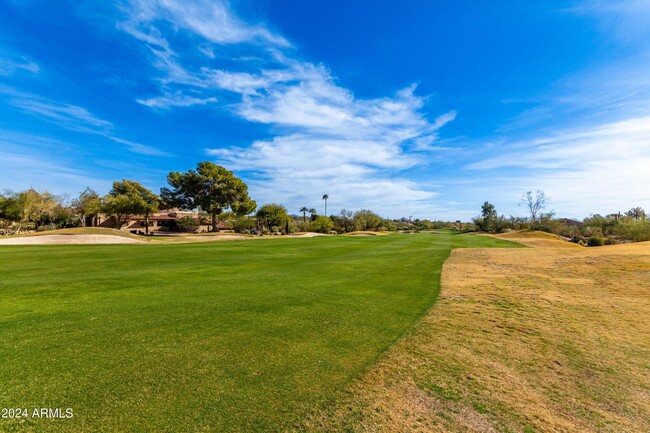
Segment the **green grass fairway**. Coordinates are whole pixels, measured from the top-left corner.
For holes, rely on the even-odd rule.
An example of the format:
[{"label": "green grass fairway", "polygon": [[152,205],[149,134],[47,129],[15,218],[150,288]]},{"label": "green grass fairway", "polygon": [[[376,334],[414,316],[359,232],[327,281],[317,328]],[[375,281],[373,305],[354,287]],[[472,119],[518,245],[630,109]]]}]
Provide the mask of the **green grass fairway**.
[{"label": "green grass fairway", "polygon": [[516,244],[481,236],[426,233],[362,238],[344,237],[166,245],[0,246],[0,407],[13,408],[73,408],[73,419],[0,420],[0,431],[87,432],[138,432],[279,431],[292,428],[316,408],[328,403],[352,378],[369,365],[430,308],[438,293],[441,265],[453,247],[508,247]]}]

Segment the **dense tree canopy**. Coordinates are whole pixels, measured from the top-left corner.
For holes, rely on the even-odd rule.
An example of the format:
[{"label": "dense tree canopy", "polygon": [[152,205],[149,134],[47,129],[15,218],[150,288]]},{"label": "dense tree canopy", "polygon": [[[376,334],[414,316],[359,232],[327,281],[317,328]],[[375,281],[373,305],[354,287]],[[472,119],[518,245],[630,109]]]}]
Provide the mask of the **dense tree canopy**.
[{"label": "dense tree canopy", "polygon": [[113,187],[107,196],[103,198],[100,208],[102,212],[112,217],[116,228],[119,229],[123,226],[131,215],[138,214],[144,215],[146,220],[145,226],[148,233],[148,218],[150,214],[158,209],[158,205],[159,199],[155,194],[137,182],[128,180],[113,182]]},{"label": "dense tree canopy", "polygon": [[256,216],[260,222],[261,222],[268,228],[276,227],[283,231],[289,219],[286,208],[278,204],[272,203],[270,204],[266,204],[258,210]]},{"label": "dense tree canopy", "polygon": [[382,225],[383,219],[379,215],[375,213],[370,210],[363,209],[354,213],[353,220],[355,230],[369,231],[376,230]]},{"label": "dense tree canopy", "polygon": [[101,210],[101,198],[97,192],[90,188],[86,188],[78,197],[72,200],[71,205],[72,212],[79,220],[82,226],[86,226],[86,218],[98,214]]},{"label": "dense tree canopy", "polygon": [[158,210],[160,198],[157,195],[137,182],[128,180],[123,180],[122,182],[113,182],[113,187],[109,194],[115,196],[123,195],[129,198],[133,205],[132,213],[137,214],[141,214],[145,216],[145,230],[148,235],[149,219],[150,214]]},{"label": "dense tree canopy", "polygon": [[245,215],[254,211],[257,206],[255,202],[249,198],[247,185],[232,172],[220,166],[210,162],[202,162],[197,165],[197,170],[190,170],[186,173],[170,172],[167,178],[170,188],[161,188],[161,197],[167,206],[180,208],[189,210],[198,208],[212,215],[212,230],[217,232],[217,216],[229,207],[236,215]]}]

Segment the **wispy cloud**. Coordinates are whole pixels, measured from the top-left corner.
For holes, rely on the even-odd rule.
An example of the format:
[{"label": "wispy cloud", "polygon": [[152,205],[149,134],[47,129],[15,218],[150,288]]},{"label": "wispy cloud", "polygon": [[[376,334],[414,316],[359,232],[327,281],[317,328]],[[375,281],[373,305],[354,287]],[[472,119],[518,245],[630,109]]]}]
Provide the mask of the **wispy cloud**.
[{"label": "wispy cloud", "polygon": [[617,58],[591,64],[582,70],[566,75],[543,93],[529,97],[529,107],[499,129],[494,137],[490,137],[485,146],[476,148],[477,159],[465,166],[469,176],[484,178],[480,190],[490,197],[509,196],[511,203],[522,190],[543,188],[552,199],[553,208],[563,215],[584,216],[588,212],[609,213],[640,205],[648,207],[650,203],[650,173],[645,167],[650,167],[650,42],[647,22],[650,17],[650,3],[646,1],[628,0],[617,2],[589,0],[563,11],[593,18],[609,42],[629,45]]},{"label": "wispy cloud", "polygon": [[98,118],[86,109],[82,107],[57,101],[34,94],[19,91],[11,87],[5,86],[0,86],[0,93],[9,96],[8,103],[28,113],[72,131],[89,134],[97,135],[124,146],[129,150],[135,153],[152,156],[167,156],[167,153],[153,147],[134,142],[117,137],[114,132],[114,126],[111,122]]},{"label": "wispy cloud", "polygon": [[12,190],[21,190],[27,187],[44,188],[55,193],[75,193],[88,186],[105,192],[111,183],[101,179],[101,175],[81,168],[73,162],[71,156],[75,154],[76,146],[64,141],[22,132],[0,130],[0,171],[3,175],[2,180],[2,188]]},{"label": "wispy cloud", "polygon": [[148,43],[155,43],[159,46],[160,38],[158,30],[154,27],[156,21],[163,20],[168,21],[177,28],[186,29],[202,37],[211,42],[219,44],[254,43],[264,43],[285,47],[290,45],[286,39],[272,32],[262,24],[249,24],[237,18],[224,2],[204,0],[185,1],[171,0],[132,0],[126,10],[129,19],[121,25],[128,31],[138,38]]},{"label": "wispy cloud", "polygon": [[[528,141],[502,144],[498,149],[499,156],[470,164],[465,168],[489,173],[483,185],[499,189],[502,195],[509,191],[512,195],[525,189],[544,189],[553,199],[553,206],[562,213],[580,216],[586,208],[594,212],[609,213],[650,202],[650,172],[647,168],[650,164],[650,116],[558,132],[552,135],[539,137]],[[504,173],[510,173],[507,183],[493,182],[495,178],[503,177]]]},{"label": "wispy cloud", "polygon": [[632,44],[641,43],[647,46],[650,33],[650,28],[647,23],[650,22],[650,3],[646,0],[585,0],[578,3],[574,6],[568,9],[569,12],[596,18],[603,31],[606,35],[611,36],[624,43]]},{"label": "wispy cloud", "polygon": [[113,126],[110,122],[97,118],[85,109],[74,105],[61,103],[54,101],[39,99],[34,95],[29,95],[28,97],[16,98],[10,101],[11,105],[32,113],[37,114],[66,128],[71,130],[96,133],[109,131]]},{"label": "wispy cloud", "polygon": [[[124,11],[126,19],[119,26],[147,46],[154,66],[162,74],[156,78],[162,95],[139,99],[140,103],[156,108],[169,108],[224,100],[232,114],[250,122],[269,125],[277,136],[271,139],[253,142],[250,146],[209,148],[205,151],[227,167],[245,172],[257,196],[269,201],[276,200],[294,207],[326,192],[330,195],[334,207],[374,207],[390,216],[413,208],[433,210],[431,199],[437,195],[431,185],[413,182],[403,172],[408,169],[428,162],[427,153],[433,151],[438,131],[457,116],[452,110],[431,121],[422,113],[427,98],[415,94],[416,86],[412,85],[384,98],[361,99],[339,84],[331,71],[324,66],[297,58],[289,42],[263,25],[247,23],[238,18],[225,2],[218,2],[164,0],[155,2],[132,1]],[[177,32],[186,32],[195,38],[197,49],[207,55],[201,59],[188,61],[174,50]],[[232,56],[224,62],[210,50],[206,52],[206,44],[224,47],[246,47],[247,56]]]},{"label": "wispy cloud", "polygon": [[0,76],[11,76],[20,71],[35,74],[39,73],[40,69],[39,65],[31,59],[25,56],[1,50],[0,51]]},{"label": "wispy cloud", "polygon": [[200,106],[212,103],[216,103],[218,101],[216,97],[198,98],[183,94],[179,92],[169,93],[162,96],[155,97],[144,99],[137,99],[137,102],[143,105],[154,108],[168,109],[174,107],[188,107],[196,105],[200,105]]}]

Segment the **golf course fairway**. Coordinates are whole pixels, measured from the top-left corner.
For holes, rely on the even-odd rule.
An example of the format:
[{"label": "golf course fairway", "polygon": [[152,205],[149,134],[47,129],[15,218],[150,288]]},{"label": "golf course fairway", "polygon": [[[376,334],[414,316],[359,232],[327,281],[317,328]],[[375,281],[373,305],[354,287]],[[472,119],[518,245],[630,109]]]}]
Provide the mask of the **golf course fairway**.
[{"label": "golf course fairway", "polygon": [[[472,234],[430,233],[368,237],[318,237],[307,239],[277,239],[191,244],[0,246],[0,400],[4,408],[27,408],[28,418],[0,419],[0,431],[86,432],[95,431],[135,432],[282,431],[293,428],[312,411],[334,399],[337,393],[368,367],[434,304],[439,290],[441,266],[453,248],[516,247],[515,243]],[[59,417],[32,417],[33,410],[42,408],[61,409]],[[65,417],[66,409],[71,409],[73,417]]]}]

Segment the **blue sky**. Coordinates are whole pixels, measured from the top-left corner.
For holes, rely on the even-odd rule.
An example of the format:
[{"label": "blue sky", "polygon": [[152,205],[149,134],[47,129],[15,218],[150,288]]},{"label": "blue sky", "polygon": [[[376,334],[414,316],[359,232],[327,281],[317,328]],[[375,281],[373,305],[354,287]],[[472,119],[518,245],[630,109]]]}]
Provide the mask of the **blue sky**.
[{"label": "blue sky", "polygon": [[73,196],[88,186],[107,193],[113,179],[134,179],[157,191],[170,171],[186,171],[205,159],[226,166],[246,181],[257,203],[279,202],[295,213],[302,206],[322,208],[322,194],[330,194],[328,210],[371,208],[386,216],[467,220],[478,213],[482,202],[489,199],[503,215],[525,213],[517,204],[524,191],[542,189],[550,198],[549,208],[561,216],[582,218],[590,213],[609,213],[640,205],[650,209],[650,25],[650,0],[521,2],[517,1],[406,2],[261,0],[217,1],[188,0],[130,1],[0,1],[0,177],[0,189],[20,190],[31,186]]}]

